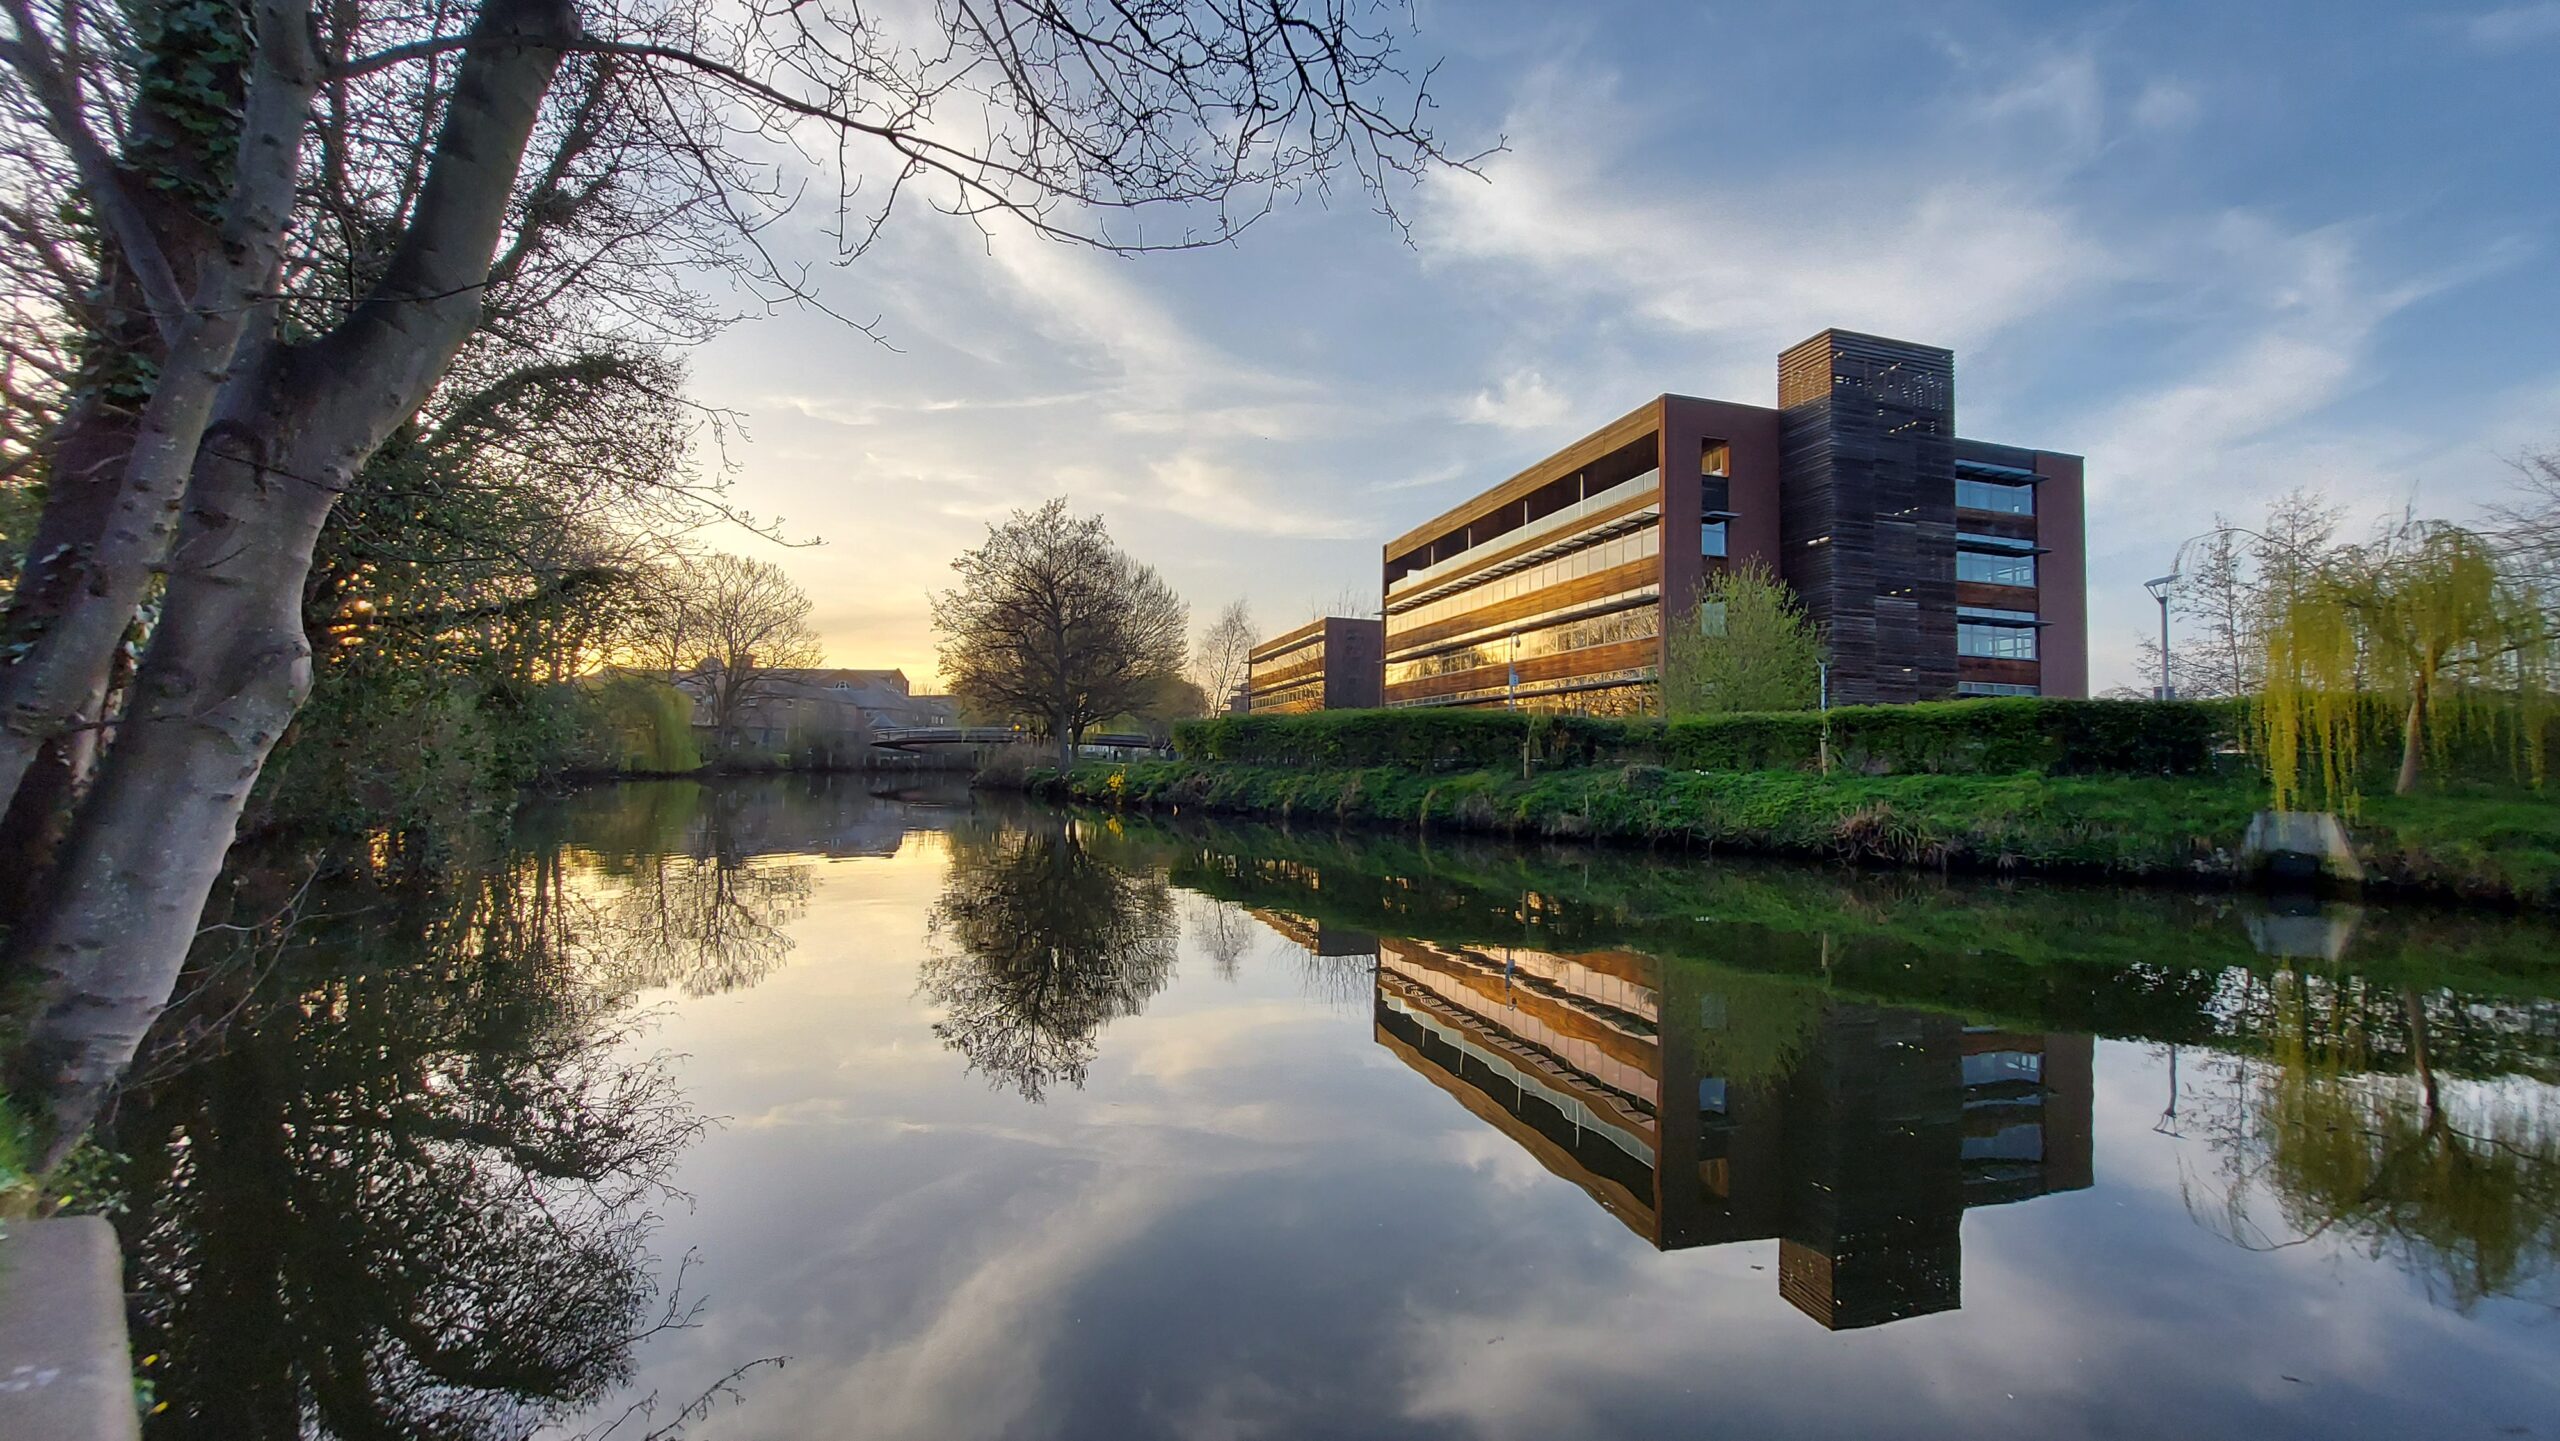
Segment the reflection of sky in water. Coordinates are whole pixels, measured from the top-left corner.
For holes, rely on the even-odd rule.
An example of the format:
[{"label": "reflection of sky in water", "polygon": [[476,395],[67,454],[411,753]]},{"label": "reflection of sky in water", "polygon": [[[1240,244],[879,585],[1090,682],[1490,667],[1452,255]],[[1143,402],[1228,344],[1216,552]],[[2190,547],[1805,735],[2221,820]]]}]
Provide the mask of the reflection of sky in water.
[{"label": "reflection of sky in water", "polygon": [[1183,896],[1181,968],[1142,1013],[1108,1023],[1086,1081],[1034,1105],[976,1075],[935,1037],[916,974],[948,863],[944,838],[916,833],[892,855],[816,859],[788,961],[749,988],[673,1001],[651,1043],[677,1053],[694,1103],[727,1124],[698,1143],[675,1180],[694,1200],[673,1212],[653,1246],[666,1259],[695,1250],[701,1326],[645,1345],[634,1389],[677,1401],[745,1359],[788,1354],[702,1431],[719,1437],[1582,1435],[2277,1436],[2525,1434],[2560,1417],[2559,1320],[2547,1306],[2493,1298],[2462,1314],[2345,1235],[2258,1253],[2218,1236],[2220,1161],[2203,1139],[2160,1134],[2166,1059],[2156,1048],[2102,1041],[2096,1050],[2095,1187],[1965,1213],[1960,1309],[1834,1335],[1779,1298],[1775,1240],[1660,1253],[1376,1043],[1366,988],[1346,992],[1291,943],[1258,925],[1240,938],[1217,902]]}]

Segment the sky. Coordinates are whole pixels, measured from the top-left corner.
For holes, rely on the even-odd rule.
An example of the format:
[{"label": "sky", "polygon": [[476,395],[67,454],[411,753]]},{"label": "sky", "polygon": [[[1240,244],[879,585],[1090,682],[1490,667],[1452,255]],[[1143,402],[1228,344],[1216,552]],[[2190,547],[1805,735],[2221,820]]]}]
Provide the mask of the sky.
[{"label": "sky", "polygon": [[2493,5],[2271,1],[2088,6],[2058,3],[1543,4],[1418,0],[1407,52],[1437,58],[1435,129],[1453,150],[1504,144],[1474,175],[1441,173],[1398,197],[1401,229],[1352,191],[1300,201],[1220,249],[1122,258],[1002,230],[988,236],[911,205],[868,256],[836,270],[814,204],[765,237],[780,255],[818,264],[828,307],[876,323],[877,340],[816,312],[790,311],[734,327],[693,355],[697,398],[741,413],[733,498],[801,543],[787,549],[735,532],[716,543],[780,561],[810,594],[832,664],[904,668],[923,690],[936,670],[928,598],[991,521],[1062,494],[1173,583],[1201,624],[1241,597],[1267,635],[1329,609],[1374,610],[1382,542],[1665,391],[1774,405],[1776,354],[1828,326],[1953,347],[1960,434],[2087,456],[2093,689],[2136,683],[2135,646],[2157,623],[2141,581],[2168,569],[2181,541],[2299,486],[2323,490],[2364,526],[2403,509],[2460,520],[2499,496],[2519,449],[2560,440],[2560,104],[2560,0]]}]

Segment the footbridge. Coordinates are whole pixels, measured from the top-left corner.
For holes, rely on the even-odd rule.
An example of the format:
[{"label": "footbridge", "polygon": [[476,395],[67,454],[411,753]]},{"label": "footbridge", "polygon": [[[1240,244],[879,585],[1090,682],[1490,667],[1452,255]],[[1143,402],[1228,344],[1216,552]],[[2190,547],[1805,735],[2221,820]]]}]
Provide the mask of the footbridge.
[{"label": "footbridge", "polygon": [[[887,727],[875,731],[872,744],[880,748],[912,752],[941,747],[1010,745],[1032,739],[1025,733],[1005,726],[954,727]],[[1159,741],[1142,733],[1092,733],[1083,738],[1083,747],[1133,751],[1159,749]]]}]

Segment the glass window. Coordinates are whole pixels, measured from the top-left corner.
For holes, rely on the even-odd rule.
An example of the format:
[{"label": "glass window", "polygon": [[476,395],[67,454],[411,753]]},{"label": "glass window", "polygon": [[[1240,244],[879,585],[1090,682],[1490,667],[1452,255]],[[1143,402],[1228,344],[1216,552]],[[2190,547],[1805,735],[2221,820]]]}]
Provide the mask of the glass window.
[{"label": "glass window", "polygon": [[1994,697],[2035,696],[2041,692],[2038,686],[2027,684],[1963,681],[1957,687],[1957,695],[1969,697]]},{"label": "glass window", "polygon": [[1959,507],[2012,515],[2033,515],[2035,488],[2031,485],[2008,484],[1959,476],[1955,482],[1955,503]]},{"label": "glass window", "polygon": [[1728,553],[1727,523],[1722,521],[1707,521],[1702,524],[1702,555],[1709,557],[1725,557]]},{"label": "glass window", "polygon": [[1986,607],[1958,606],[1958,614],[1960,619],[1971,619],[2033,623],[2039,618],[2031,611]]},{"label": "glass window", "polygon": [[1983,658],[2031,661],[2037,659],[2036,633],[2034,629],[2020,626],[1984,624],[1959,621],[1957,629],[1959,655]]},{"label": "glass window", "polygon": [[1971,582],[2031,587],[2037,584],[2035,556],[2022,554],[1992,554],[1960,550],[1956,556],[1958,580]]}]

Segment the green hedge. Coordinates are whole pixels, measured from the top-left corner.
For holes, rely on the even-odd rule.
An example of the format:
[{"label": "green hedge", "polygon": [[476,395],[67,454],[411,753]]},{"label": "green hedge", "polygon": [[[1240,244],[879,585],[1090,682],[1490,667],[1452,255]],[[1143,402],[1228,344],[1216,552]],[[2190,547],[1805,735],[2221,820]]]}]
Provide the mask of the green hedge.
[{"label": "green hedge", "polygon": [[1175,747],[1187,759],[1246,764],[1348,768],[1387,766],[1423,771],[1511,769],[1528,760],[1538,768],[1615,764],[1657,764],[1686,770],[1737,771],[1817,768],[1827,718],[1835,766],[1872,774],[2193,774],[2208,771],[2239,732],[2239,712],[2221,703],[2003,698],[1801,712],[1700,717],[1667,723],[1495,710],[1432,709],[1337,711],[1285,716],[1230,716],[1176,726]]}]

